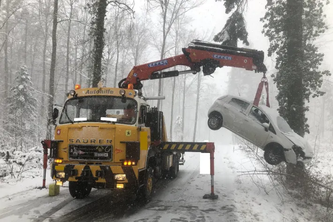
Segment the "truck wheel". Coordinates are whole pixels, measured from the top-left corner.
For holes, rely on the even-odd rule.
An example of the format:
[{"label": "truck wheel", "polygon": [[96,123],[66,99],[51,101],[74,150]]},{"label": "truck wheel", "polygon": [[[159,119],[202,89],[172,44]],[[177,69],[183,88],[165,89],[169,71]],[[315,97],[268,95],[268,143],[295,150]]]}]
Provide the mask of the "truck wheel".
[{"label": "truck wheel", "polygon": [[282,147],[281,147],[278,145],[273,145],[266,148],[265,147],[264,154],[264,158],[267,163],[272,165],[276,165],[280,163],[284,160],[284,155]]},{"label": "truck wheel", "polygon": [[222,114],[216,113],[218,112],[214,112],[210,114],[208,121],[208,125],[211,130],[217,130],[221,128],[222,127],[223,119],[221,115]]},{"label": "truck wheel", "polygon": [[142,192],[142,197],[144,202],[149,202],[151,199],[153,191],[154,184],[153,175],[153,170],[150,166],[146,171],[145,175],[144,184]]},{"label": "truck wheel", "polygon": [[89,195],[91,191],[92,187],[86,182],[76,182],[70,181],[69,184],[69,191],[72,197],[78,199],[82,199]]}]

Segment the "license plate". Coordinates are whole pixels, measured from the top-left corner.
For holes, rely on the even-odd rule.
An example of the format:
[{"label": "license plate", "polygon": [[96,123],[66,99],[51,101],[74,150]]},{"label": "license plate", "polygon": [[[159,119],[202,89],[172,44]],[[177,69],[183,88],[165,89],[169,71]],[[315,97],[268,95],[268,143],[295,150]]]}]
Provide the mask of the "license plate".
[{"label": "license plate", "polygon": [[108,157],[108,153],[94,153],[94,157]]}]

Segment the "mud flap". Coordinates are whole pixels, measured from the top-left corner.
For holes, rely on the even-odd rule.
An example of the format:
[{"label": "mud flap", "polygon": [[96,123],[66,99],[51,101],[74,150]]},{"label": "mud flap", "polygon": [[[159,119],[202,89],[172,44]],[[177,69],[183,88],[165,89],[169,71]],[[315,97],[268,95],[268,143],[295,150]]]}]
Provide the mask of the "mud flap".
[{"label": "mud flap", "polygon": [[181,154],[181,157],[179,159],[179,165],[184,165],[185,163],[184,154]]}]

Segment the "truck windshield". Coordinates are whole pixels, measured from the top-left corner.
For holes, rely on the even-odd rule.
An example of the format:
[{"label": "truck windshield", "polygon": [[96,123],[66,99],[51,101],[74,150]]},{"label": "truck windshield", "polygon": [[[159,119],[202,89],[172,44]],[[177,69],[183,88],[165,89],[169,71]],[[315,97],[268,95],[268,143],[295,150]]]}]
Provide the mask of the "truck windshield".
[{"label": "truck windshield", "polygon": [[137,103],[134,99],[126,98],[125,100],[121,97],[97,96],[93,96],[89,97],[85,97],[75,98],[69,100],[65,103],[64,108],[59,121],[59,124],[73,123],[76,122],[103,122],[108,121],[126,124],[133,124],[136,122],[137,110]]}]

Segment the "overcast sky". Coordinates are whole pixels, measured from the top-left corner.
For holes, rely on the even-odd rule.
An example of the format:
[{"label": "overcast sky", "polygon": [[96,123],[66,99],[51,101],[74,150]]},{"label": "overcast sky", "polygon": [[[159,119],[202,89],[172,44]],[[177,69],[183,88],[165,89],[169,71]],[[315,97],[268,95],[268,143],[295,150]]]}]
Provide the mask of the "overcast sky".
[{"label": "overcast sky", "polygon": [[[191,17],[191,22],[187,25],[192,29],[196,29],[198,33],[202,33],[202,36],[207,36],[205,40],[213,42],[213,36],[219,32],[223,27],[229,15],[226,15],[224,9],[223,2],[217,2],[214,0],[205,0],[203,4],[187,13],[188,17]],[[254,1],[248,1],[248,6],[245,13],[245,16],[247,28],[249,34],[248,39],[250,43],[250,46],[244,46],[240,45],[240,47],[247,47],[259,50],[263,50],[265,53],[265,63],[268,68],[268,77],[274,70],[275,63],[273,58],[267,56],[267,51],[269,44],[268,40],[262,33],[262,29],[263,23],[259,21],[264,15],[266,11],[265,6],[267,0],[256,0]],[[321,53],[325,53],[325,56],[322,69],[329,69],[333,74],[333,55],[332,51],[333,47],[333,3],[329,3],[331,4],[325,7],[325,11],[327,16],[326,21],[329,28],[327,32],[316,41]],[[231,70],[225,67],[221,69],[217,69],[212,80],[213,81],[220,83],[221,88],[225,88],[228,77],[226,74]],[[143,6],[143,1],[136,1],[136,13],[142,13],[139,8]]]}]

